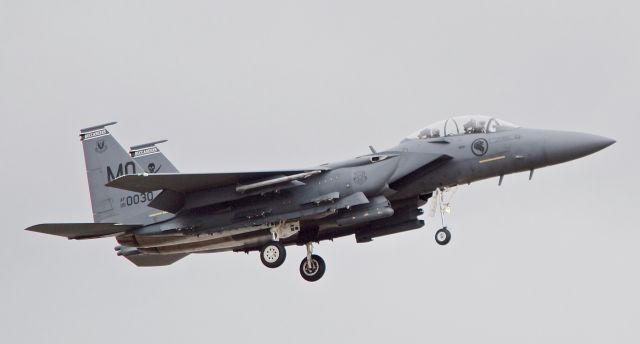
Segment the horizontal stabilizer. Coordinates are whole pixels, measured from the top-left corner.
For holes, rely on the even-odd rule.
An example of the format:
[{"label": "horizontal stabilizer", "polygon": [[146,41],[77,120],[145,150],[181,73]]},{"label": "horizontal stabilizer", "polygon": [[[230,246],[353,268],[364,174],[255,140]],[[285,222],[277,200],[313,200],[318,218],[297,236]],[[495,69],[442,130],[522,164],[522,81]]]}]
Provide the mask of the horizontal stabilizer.
[{"label": "horizontal stabilizer", "polygon": [[142,227],[138,225],[124,225],[104,223],[70,223],[68,224],[42,224],[33,226],[26,229],[28,231],[60,236],[78,240],[83,239],[91,239],[111,236]]},{"label": "horizontal stabilizer", "polygon": [[125,258],[132,262],[134,264],[139,267],[146,267],[165,266],[170,265],[186,257],[189,254],[170,254],[166,255],[156,254],[150,254],[146,255],[142,254],[138,255],[125,256]]},{"label": "horizontal stabilizer", "polygon": [[279,177],[313,172],[315,170],[290,170],[288,171],[250,172],[232,173],[192,174],[149,174],[127,175],[118,178],[106,184],[107,186],[130,191],[143,193],[160,190],[170,190],[182,193],[187,193],[231,185],[239,185],[249,182],[266,179],[275,176]]}]

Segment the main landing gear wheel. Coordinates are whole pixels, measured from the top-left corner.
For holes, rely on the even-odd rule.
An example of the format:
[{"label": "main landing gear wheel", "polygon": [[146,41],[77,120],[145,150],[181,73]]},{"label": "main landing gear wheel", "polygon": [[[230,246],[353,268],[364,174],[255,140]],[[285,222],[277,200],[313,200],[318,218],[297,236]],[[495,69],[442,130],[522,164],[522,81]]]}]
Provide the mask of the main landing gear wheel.
[{"label": "main landing gear wheel", "polygon": [[318,281],[324,274],[326,269],[326,265],[324,261],[319,255],[313,255],[309,258],[304,258],[300,265],[300,273],[303,278],[307,281],[312,282]]},{"label": "main landing gear wheel", "polygon": [[451,240],[451,234],[449,230],[445,227],[436,232],[435,237],[436,242],[440,245],[447,245]]},{"label": "main landing gear wheel", "polygon": [[268,243],[264,246],[260,252],[260,257],[262,262],[266,267],[271,268],[276,268],[280,266],[284,263],[286,256],[286,249],[282,243],[273,241]]}]

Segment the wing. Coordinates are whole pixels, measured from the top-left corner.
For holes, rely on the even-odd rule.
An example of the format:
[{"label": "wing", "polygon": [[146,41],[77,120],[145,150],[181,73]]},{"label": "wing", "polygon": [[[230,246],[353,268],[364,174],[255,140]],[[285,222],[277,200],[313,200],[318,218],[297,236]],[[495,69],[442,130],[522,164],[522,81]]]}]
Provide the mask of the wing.
[{"label": "wing", "polygon": [[112,236],[134,229],[143,227],[139,225],[126,225],[103,223],[70,223],[64,224],[41,224],[30,227],[25,230],[30,231],[60,236],[78,240],[83,239],[91,239]]},{"label": "wing", "polygon": [[[131,191],[144,193],[159,190],[164,190],[148,206],[172,213],[176,213],[184,208],[190,208],[239,199],[251,195],[306,185],[300,181],[322,172],[322,170],[287,170],[285,171],[251,172],[233,173],[197,174],[144,174],[123,176],[110,182],[107,186]],[[200,197],[205,200],[205,204],[186,204],[188,194],[196,193],[203,192],[208,193],[206,197]]]},{"label": "wing", "polygon": [[[285,171],[247,172],[235,173],[188,174],[149,174],[127,175],[116,179],[106,184],[107,186],[134,192],[149,192],[159,190],[169,190],[181,193],[188,193],[216,188],[229,185],[240,185],[270,178],[279,179],[294,176],[298,177],[302,179],[315,173],[315,170],[287,170]],[[272,184],[266,184],[262,186],[274,185]]]}]

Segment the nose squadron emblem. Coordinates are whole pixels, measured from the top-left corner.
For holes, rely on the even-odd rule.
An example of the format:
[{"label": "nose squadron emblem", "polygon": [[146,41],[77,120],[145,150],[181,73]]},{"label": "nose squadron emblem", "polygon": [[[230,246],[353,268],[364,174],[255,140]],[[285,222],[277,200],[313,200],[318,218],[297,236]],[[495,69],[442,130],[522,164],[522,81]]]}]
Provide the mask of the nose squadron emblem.
[{"label": "nose squadron emblem", "polygon": [[483,156],[487,153],[489,146],[488,141],[485,139],[477,139],[472,143],[471,148],[473,154],[477,156]]}]

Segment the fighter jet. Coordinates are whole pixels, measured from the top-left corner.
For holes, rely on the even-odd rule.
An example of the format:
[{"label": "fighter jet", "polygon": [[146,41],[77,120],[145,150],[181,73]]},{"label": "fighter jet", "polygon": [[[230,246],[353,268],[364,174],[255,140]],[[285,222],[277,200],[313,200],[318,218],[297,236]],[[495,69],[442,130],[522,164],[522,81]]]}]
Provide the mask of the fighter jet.
[{"label": "fighter jet", "polygon": [[[614,144],[614,140],[599,136],[573,132],[527,129],[496,118],[477,116],[462,116],[439,122],[416,132],[400,142],[397,146],[379,152],[370,147],[371,153],[348,160],[299,169],[229,173],[179,173],[154,143],[133,147],[128,154],[106,128],[112,123],[81,129],[80,136],[84,151],[94,223],[78,224],[40,224],[26,230],[60,236],[75,240],[114,237],[118,241],[117,253],[139,266],[160,266],[169,265],[191,254],[233,251],[246,252],[258,251],[262,262],[267,268],[277,268],[285,262],[287,245],[306,246],[307,253],[300,263],[299,272],[306,281],[316,282],[325,274],[326,264],[321,257],[313,253],[313,243],[352,235],[358,243],[370,242],[375,238],[425,227],[422,208],[431,199],[439,199],[449,188],[489,178],[499,177],[527,171],[532,178],[534,170],[587,156]],[[442,220],[443,227],[434,234],[438,245],[447,245],[451,240],[451,233]],[[441,216],[447,208],[440,206]]]}]

